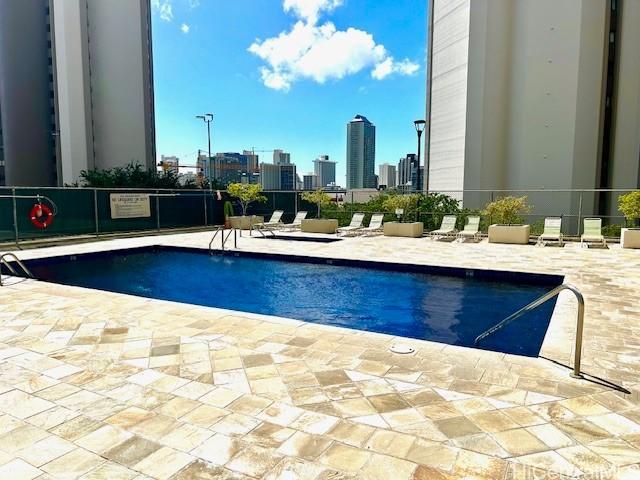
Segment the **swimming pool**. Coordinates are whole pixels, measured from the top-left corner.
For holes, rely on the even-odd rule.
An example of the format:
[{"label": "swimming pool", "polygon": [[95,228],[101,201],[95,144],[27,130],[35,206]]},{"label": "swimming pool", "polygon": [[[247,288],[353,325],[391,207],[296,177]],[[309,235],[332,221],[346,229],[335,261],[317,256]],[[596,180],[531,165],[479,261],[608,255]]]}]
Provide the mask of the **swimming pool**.
[{"label": "swimming pool", "polygon": [[[210,255],[204,250],[167,247],[147,247],[143,248],[32,260],[25,262],[39,280],[160,299],[262,314],[472,347],[475,337],[513,312],[561,283],[563,278],[558,276],[382,263],[251,254]],[[482,342],[482,348],[535,357],[539,352],[555,303],[554,299]]]}]

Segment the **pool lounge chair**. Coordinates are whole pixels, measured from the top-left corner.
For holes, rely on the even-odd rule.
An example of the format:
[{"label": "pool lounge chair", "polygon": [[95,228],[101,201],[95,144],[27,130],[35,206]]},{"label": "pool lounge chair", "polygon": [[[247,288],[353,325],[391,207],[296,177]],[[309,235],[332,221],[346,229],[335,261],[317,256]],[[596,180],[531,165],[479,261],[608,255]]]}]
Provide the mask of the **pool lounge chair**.
[{"label": "pool lounge chair", "polygon": [[542,234],[538,238],[536,245],[541,246],[545,246],[549,243],[557,243],[561,246],[563,246],[563,235],[561,230],[562,222],[562,217],[546,217],[544,223],[544,229]]},{"label": "pool lounge chair", "polygon": [[259,231],[262,230],[267,230],[269,231],[279,229],[281,228],[283,224],[281,218],[284,212],[281,210],[275,210],[272,215],[269,221],[253,224],[252,228]]},{"label": "pool lounge chair", "polygon": [[382,233],[383,229],[383,224],[384,214],[373,214],[367,227],[363,227],[357,231],[358,234],[369,235],[378,233]]},{"label": "pool lounge chair", "polygon": [[338,235],[342,234],[346,236],[352,234],[353,234],[362,228],[362,225],[365,215],[364,213],[354,213],[351,220],[349,226],[338,228],[337,231]]},{"label": "pool lounge chair", "polygon": [[602,245],[606,247],[606,240],[602,234],[602,219],[598,218],[584,218],[584,232],[581,236],[581,247],[587,247],[592,244]]},{"label": "pool lounge chair", "polygon": [[456,234],[456,227],[457,217],[454,215],[445,215],[442,220],[440,228],[427,233],[433,238],[438,239],[438,238],[451,236]]},{"label": "pool lounge chair", "polygon": [[282,228],[283,230],[292,231],[299,230],[301,227],[301,223],[306,217],[308,213],[307,211],[299,211],[296,215],[292,222],[288,224],[284,224]]},{"label": "pool lounge chair", "polygon": [[470,238],[476,240],[480,238],[480,216],[468,216],[465,225],[462,231],[458,232],[456,236],[458,242],[464,242],[465,240]]}]

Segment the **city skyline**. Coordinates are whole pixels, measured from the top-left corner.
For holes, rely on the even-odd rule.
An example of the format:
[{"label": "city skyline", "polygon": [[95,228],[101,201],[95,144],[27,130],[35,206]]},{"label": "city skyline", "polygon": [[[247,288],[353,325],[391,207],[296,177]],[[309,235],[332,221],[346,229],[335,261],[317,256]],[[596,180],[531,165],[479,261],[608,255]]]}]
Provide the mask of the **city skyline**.
[{"label": "city skyline", "polygon": [[[287,150],[300,173],[313,171],[313,161],[319,154],[328,154],[337,164],[337,183],[344,185],[346,164],[344,125],[358,112],[372,119],[378,128],[377,161],[395,163],[405,152],[415,149],[414,119],[424,117],[425,103],[426,6],[409,0],[382,0],[374,5],[364,0],[345,0],[333,9],[324,8],[331,3],[320,0],[309,2],[287,1],[288,5],[314,4],[318,9],[301,13],[293,7],[285,11],[283,2],[269,0],[242,0],[223,4],[203,2],[193,8],[187,0],[152,1],[154,72],[158,161],[161,154],[179,157],[184,164],[194,164],[198,149],[207,150],[207,128],[194,117],[207,112],[213,113],[212,134],[212,152],[241,152],[245,150]],[[351,43],[336,49],[349,51],[354,70],[332,68],[332,63],[340,63],[335,50],[327,58],[334,62],[317,62],[317,70],[303,69],[303,58],[287,58],[277,76],[289,79],[287,88],[275,88],[262,74],[264,67],[274,74],[274,52],[286,50],[286,45],[267,41],[277,39],[282,32],[287,40],[298,23],[314,34],[315,44],[307,46],[305,52],[311,55],[320,46],[335,48],[332,41],[348,37]],[[327,38],[315,35],[322,26],[335,32]],[[243,28],[229,31],[224,26],[242,22]],[[353,45],[362,47],[362,53],[355,56]],[[270,161],[269,154],[260,154],[260,161]],[[249,14],[261,10],[261,19]],[[383,52],[376,59],[373,52]]]}]

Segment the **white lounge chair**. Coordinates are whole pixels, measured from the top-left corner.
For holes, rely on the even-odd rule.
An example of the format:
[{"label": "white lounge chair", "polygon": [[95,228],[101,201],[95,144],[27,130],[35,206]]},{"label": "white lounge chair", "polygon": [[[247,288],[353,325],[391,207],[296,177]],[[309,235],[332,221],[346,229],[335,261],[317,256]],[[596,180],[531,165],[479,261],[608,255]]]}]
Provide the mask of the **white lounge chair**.
[{"label": "white lounge chair", "polygon": [[337,231],[338,235],[342,234],[346,236],[346,235],[353,234],[357,231],[362,228],[362,225],[365,215],[364,213],[354,213],[351,220],[349,226],[338,228]]},{"label": "white lounge chair", "polygon": [[476,240],[480,238],[480,216],[468,216],[465,225],[462,231],[458,232],[456,236],[458,241],[462,242],[470,238]]},{"label": "white lounge chair", "polygon": [[456,227],[457,217],[454,215],[445,215],[442,220],[440,228],[427,233],[434,238],[439,238],[449,236],[456,234]]},{"label": "white lounge chair", "polygon": [[301,223],[306,217],[308,213],[307,211],[299,211],[291,223],[283,225],[283,230],[292,231],[299,230],[301,227]]},{"label": "white lounge chair", "polygon": [[563,235],[561,230],[562,222],[562,217],[546,217],[544,223],[544,228],[543,233],[539,236],[537,241],[537,245],[541,246],[545,246],[549,243],[557,243],[561,246],[563,246]]},{"label": "white lounge chair", "polygon": [[367,227],[363,227],[356,232],[360,234],[366,235],[380,233],[383,231],[383,224],[384,214],[373,214]]},{"label": "white lounge chair", "polygon": [[273,230],[281,228],[283,224],[282,223],[281,218],[284,212],[281,210],[275,210],[272,215],[269,221],[253,224],[253,229],[258,230]]},{"label": "white lounge chair", "polygon": [[587,247],[592,244],[602,245],[606,247],[606,240],[602,233],[602,219],[598,218],[584,218],[584,232],[581,236],[581,247]]}]

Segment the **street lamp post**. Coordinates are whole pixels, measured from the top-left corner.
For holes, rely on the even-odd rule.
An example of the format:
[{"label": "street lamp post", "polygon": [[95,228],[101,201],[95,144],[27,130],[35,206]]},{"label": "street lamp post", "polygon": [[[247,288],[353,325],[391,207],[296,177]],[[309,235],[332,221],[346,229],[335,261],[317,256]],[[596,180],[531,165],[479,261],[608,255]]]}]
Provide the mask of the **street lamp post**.
[{"label": "street lamp post", "polygon": [[[418,167],[417,175],[417,179],[419,185],[421,178],[420,172],[421,158],[421,137],[426,125],[426,120],[415,120],[414,124],[417,134],[418,139],[417,162],[417,169]],[[424,182],[424,190],[428,196],[429,191],[428,184],[428,166],[426,166],[424,172],[424,178],[422,178],[422,182]]]},{"label": "street lamp post", "polygon": [[208,144],[208,160],[210,163],[211,155],[211,134],[210,125],[213,119],[213,115],[211,113],[207,113],[203,115],[197,115],[196,118],[201,119],[205,122],[207,126]]}]

